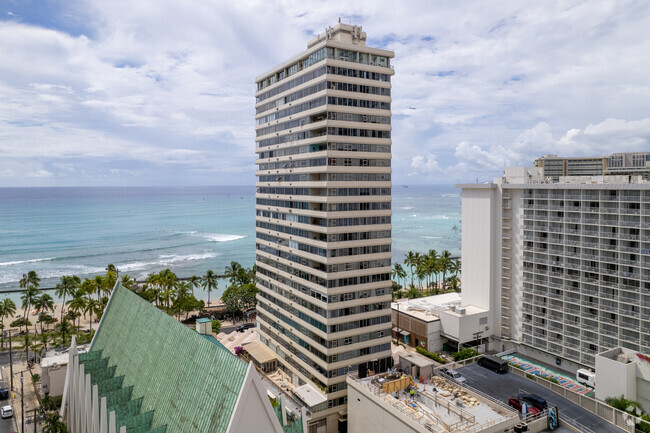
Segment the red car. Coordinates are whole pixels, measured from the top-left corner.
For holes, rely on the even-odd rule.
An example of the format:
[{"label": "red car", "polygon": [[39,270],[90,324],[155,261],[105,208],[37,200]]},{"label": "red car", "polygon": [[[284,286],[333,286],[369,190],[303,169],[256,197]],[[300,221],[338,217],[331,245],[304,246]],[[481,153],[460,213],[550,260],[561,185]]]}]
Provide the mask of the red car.
[{"label": "red car", "polygon": [[[524,403],[524,401],[516,397],[511,397],[508,402],[509,405],[515,409],[520,413],[521,413],[522,409],[522,403]],[[540,413],[539,409],[536,408],[529,403],[525,403],[527,404],[527,413],[533,416],[535,416],[539,414]]]}]

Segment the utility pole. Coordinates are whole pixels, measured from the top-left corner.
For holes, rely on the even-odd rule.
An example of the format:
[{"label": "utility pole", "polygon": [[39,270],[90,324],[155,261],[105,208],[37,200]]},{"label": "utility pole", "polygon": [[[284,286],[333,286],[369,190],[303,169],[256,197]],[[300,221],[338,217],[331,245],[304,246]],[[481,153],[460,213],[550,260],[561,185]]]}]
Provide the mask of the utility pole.
[{"label": "utility pole", "polygon": [[23,371],[21,371],[21,376],[20,380],[21,384],[21,432],[25,433],[24,432],[24,394],[24,385],[23,387],[24,380],[23,375]]},{"label": "utility pole", "polygon": [[9,336],[10,356],[10,367],[11,387],[11,391],[14,391],[13,376],[13,356],[12,349],[11,332],[11,328],[9,331]]},{"label": "utility pole", "polygon": [[476,342],[476,347],[478,352],[479,344],[479,340],[481,337],[483,332],[482,331],[478,331],[474,333],[473,334],[474,338]]}]

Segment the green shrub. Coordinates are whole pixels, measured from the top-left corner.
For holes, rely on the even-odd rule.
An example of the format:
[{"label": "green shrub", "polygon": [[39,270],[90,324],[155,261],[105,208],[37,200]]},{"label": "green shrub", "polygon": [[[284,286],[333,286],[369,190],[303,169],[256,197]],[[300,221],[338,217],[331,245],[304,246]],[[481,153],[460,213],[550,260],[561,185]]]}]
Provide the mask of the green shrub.
[{"label": "green shrub", "polygon": [[538,376],[531,374],[527,373],[526,376],[528,379],[532,380],[536,380],[536,377]]},{"label": "green shrub", "polygon": [[475,349],[469,348],[465,348],[458,352],[452,353],[452,357],[456,362],[471,358],[472,358],[479,355],[479,354]]},{"label": "green shrub", "polygon": [[213,319],[212,322],[212,332],[216,334],[220,333],[221,323],[219,320]]},{"label": "green shrub", "polygon": [[420,347],[417,347],[416,350],[419,353],[441,364],[445,364],[447,362],[441,356],[437,354]]}]

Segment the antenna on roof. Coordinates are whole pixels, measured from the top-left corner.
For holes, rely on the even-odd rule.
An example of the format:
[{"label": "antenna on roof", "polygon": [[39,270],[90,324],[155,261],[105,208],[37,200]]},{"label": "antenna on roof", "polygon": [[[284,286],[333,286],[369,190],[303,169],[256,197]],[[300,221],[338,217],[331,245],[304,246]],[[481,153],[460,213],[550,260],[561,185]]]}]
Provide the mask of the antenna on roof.
[{"label": "antenna on roof", "polygon": [[338,23],[341,23],[341,17],[338,18]]}]

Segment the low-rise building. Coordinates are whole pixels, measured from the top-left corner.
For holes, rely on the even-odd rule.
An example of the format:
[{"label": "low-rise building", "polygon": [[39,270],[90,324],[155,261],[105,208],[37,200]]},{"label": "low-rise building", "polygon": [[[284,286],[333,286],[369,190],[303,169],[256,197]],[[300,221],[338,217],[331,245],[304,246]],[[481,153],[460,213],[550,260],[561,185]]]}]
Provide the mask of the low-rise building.
[{"label": "low-rise building", "polygon": [[461,294],[455,292],[421,298],[411,299],[400,299],[392,303],[392,315],[393,337],[399,341],[414,347],[420,347],[432,352],[442,351],[445,344],[454,349],[460,350],[464,345],[479,346],[491,335],[488,323],[489,310],[472,305],[463,305]]},{"label": "low-rise building", "polygon": [[650,357],[639,352],[622,347],[618,347],[598,354],[595,359],[596,375],[596,383],[595,392],[596,398],[603,401],[609,397],[618,397],[622,395],[626,398],[640,403],[646,411],[650,411]]},{"label": "low-rise building", "polygon": [[[57,397],[62,395],[63,391],[67,368],[68,360],[69,356],[67,352],[51,350],[42,358],[40,363],[41,369],[41,395],[43,396],[48,395],[52,397]],[[87,350],[79,346],[79,353],[83,353]]]},{"label": "low-rise building", "polygon": [[440,377],[436,377],[436,384],[419,385],[417,391],[411,396],[407,388],[415,386],[410,379],[387,373],[381,374],[362,379],[352,375],[348,375],[348,433],[372,433],[435,433],[476,432],[493,433],[506,431],[520,421],[516,411],[503,403],[493,400],[451,383]]}]

